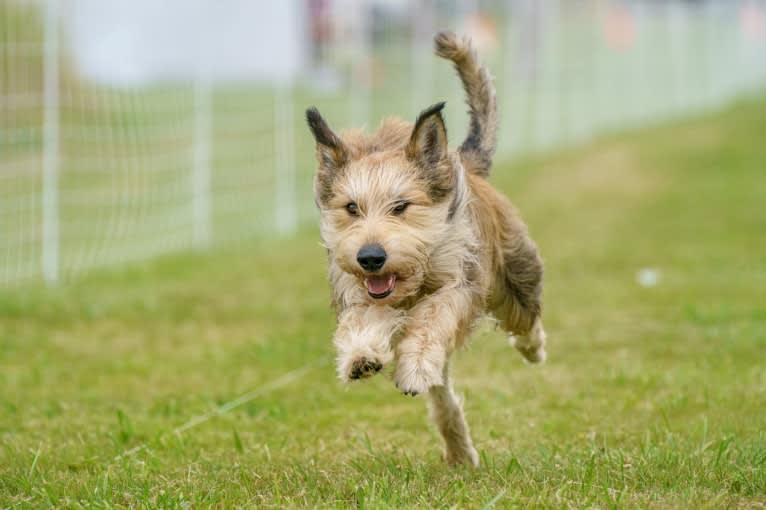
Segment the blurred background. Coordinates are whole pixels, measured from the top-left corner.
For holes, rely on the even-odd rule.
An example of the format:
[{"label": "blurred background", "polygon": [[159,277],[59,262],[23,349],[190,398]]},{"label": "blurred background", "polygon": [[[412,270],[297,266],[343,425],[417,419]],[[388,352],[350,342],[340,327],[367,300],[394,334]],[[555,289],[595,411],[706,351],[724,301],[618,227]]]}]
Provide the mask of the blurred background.
[{"label": "blurred background", "polygon": [[305,107],[316,104],[334,127],[376,126],[383,116],[398,115],[412,120],[427,105],[446,99],[451,143],[461,140],[467,122],[462,92],[450,66],[432,56],[432,34],[446,28],[470,35],[495,74],[501,111],[499,158],[508,159],[590,140],[594,135],[655,123],[694,112],[716,108],[766,83],[766,0],[639,1],[491,0],[296,0],[276,2],[241,0],[0,0],[0,286],[70,280],[94,268],[145,259],[164,253],[215,246],[261,237],[289,236],[317,218],[312,196],[313,142],[302,122]]}]

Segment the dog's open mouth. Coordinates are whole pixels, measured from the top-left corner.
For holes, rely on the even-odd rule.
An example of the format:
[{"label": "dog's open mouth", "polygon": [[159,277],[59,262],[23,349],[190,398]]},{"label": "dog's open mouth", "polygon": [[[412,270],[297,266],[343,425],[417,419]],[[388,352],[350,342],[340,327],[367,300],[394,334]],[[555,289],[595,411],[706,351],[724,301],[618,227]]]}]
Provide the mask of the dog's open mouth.
[{"label": "dog's open mouth", "polygon": [[384,275],[371,275],[366,277],[365,281],[369,295],[375,299],[383,299],[392,293],[395,287],[396,277],[394,274],[386,274]]}]

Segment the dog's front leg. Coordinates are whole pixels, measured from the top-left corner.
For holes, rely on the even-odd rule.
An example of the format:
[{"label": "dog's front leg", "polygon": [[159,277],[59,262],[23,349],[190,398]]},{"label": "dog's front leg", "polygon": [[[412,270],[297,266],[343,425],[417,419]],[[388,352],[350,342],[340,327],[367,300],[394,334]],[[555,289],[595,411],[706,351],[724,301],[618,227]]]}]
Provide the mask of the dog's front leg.
[{"label": "dog's front leg", "polygon": [[394,357],[392,342],[404,323],[405,317],[404,312],[387,306],[373,305],[356,305],[343,310],[338,317],[338,324],[334,339],[334,343],[337,353],[337,367],[339,378],[345,382],[357,379],[371,377],[381,370],[383,366],[392,361]]},{"label": "dog's front leg", "polygon": [[468,331],[475,317],[475,311],[472,292],[465,286],[440,290],[425,298],[411,309],[406,332],[396,346],[397,364],[394,378],[397,388],[405,394],[415,395],[427,392],[431,387],[444,385],[444,369],[449,356]]}]

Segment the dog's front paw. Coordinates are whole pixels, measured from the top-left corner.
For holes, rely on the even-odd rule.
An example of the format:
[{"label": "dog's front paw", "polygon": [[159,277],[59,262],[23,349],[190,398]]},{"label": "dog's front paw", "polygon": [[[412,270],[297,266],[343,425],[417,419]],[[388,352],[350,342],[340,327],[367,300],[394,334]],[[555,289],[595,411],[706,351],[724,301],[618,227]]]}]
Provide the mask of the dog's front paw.
[{"label": "dog's front paw", "polygon": [[338,360],[338,374],[341,380],[348,383],[354,380],[365,379],[373,376],[380,372],[384,366],[382,361],[377,357],[371,354],[363,355],[358,355]]},{"label": "dog's front paw", "polygon": [[423,358],[417,359],[400,358],[394,375],[394,381],[398,389],[406,395],[415,396],[422,393],[426,393],[431,387],[443,385],[442,367]]},{"label": "dog's front paw", "polygon": [[376,359],[369,359],[363,356],[352,361],[348,377],[353,380],[371,377],[379,372],[383,368],[383,364]]}]

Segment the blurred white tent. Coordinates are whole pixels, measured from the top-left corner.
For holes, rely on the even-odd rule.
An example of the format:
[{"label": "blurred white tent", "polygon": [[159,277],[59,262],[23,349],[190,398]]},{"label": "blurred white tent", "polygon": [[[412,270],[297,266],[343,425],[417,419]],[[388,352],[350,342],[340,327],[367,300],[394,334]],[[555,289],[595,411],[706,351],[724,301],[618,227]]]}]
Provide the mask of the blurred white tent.
[{"label": "blurred white tent", "polygon": [[213,2],[202,0],[69,0],[69,5],[61,11],[70,37],[72,57],[82,75],[99,82],[121,85],[134,85],[166,80],[188,80],[201,71],[208,73],[212,79],[284,81],[295,78],[305,64],[306,52],[303,3],[290,1],[258,2],[247,0],[220,0]]}]

